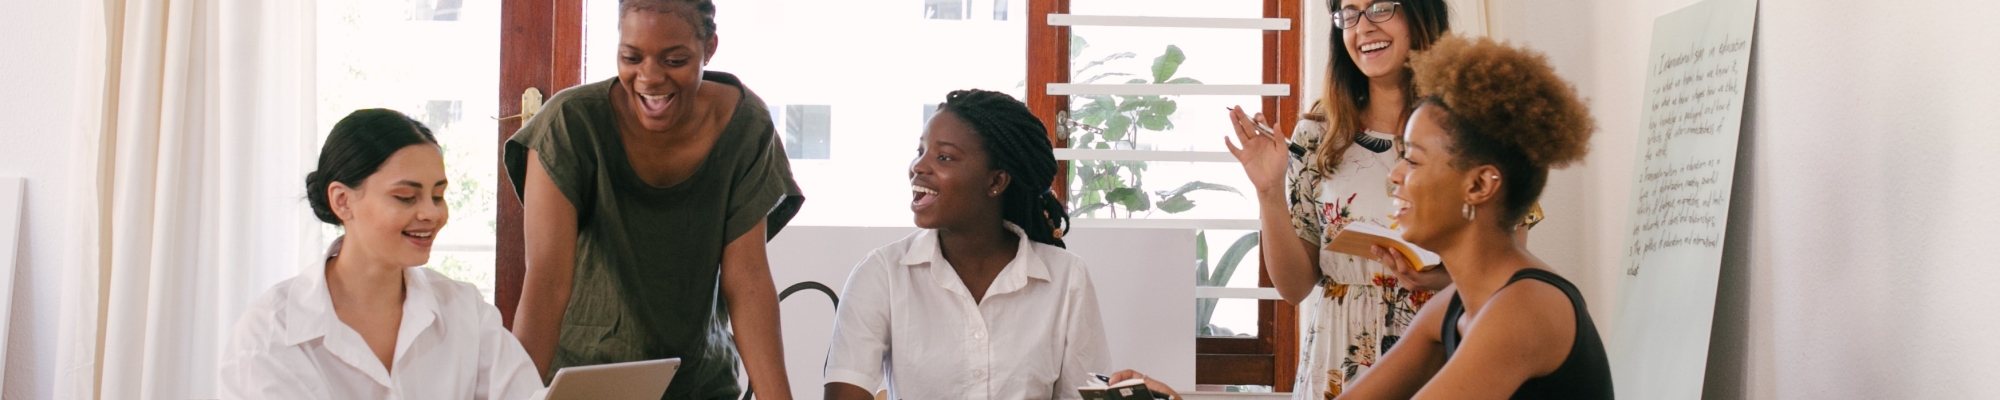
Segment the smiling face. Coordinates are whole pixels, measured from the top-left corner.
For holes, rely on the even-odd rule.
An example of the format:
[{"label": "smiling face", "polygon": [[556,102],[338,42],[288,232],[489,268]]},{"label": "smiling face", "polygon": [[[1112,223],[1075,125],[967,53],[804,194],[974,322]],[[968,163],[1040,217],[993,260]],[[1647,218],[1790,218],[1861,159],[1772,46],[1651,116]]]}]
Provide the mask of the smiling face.
[{"label": "smiling face", "polygon": [[1394,78],[1403,73],[1412,49],[1409,21],[1404,7],[1397,7],[1396,15],[1383,22],[1370,21],[1365,15],[1371,4],[1384,1],[1380,0],[1339,0],[1343,9],[1350,7],[1364,11],[1353,27],[1341,30],[1346,52],[1364,74],[1371,79]]},{"label": "smiling face", "polygon": [[342,256],[357,255],[369,260],[400,267],[425,265],[428,261],[435,234],[448,222],[449,210],[443,197],[448,186],[440,150],[436,145],[423,144],[404,147],[388,158],[377,171],[363,180],[358,189],[335,181],[329,187],[329,198],[346,231]]},{"label": "smiling face", "polygon": [[1463,216],[1469,179],[1466,171],[1462,171],[1453,165],[1453,156],[1450,151],[1451,140],[1443,125],[1442,111],[1435,106],[1425,105],[1418,108],[1407,123],[1404,139],[1406,151],[1404,160],[1390,174],[1390,181],[1398,186],[1392,194],[1399,206],[1393,216],[1405,230],[1404,240],[1435,251],[1442,248],[1443,240],[1464,228],[1469,222]]},{"label": "smiling face", "polygon": [[913,198],[911,205],[917,227],[928,229],[968,228],[987,223],[996,224],[1001,220],[1001,194],[1012,178],[1005,172],[995,169],[983,139],[969,124],[950,111],[940,111],[929,121],[921,138],[917,156],[910,165],[909,172]]},{"label": "smiling face", "polygon": [[618,76],[623,88],[620,93],[614,93],[624,105],[623,109],[647,131],[664,131],[671,127],[693,120],[695,112],[691,99],[699,90],[705,65],[714,54],[716,39],[712,35],[706,40],[701,39],[696,28],[682,13],[691,11],[691,6],[683,6],[686,10],[663,12],[642,10],[628,11],[619,20],[620,46],[618,50]]}]

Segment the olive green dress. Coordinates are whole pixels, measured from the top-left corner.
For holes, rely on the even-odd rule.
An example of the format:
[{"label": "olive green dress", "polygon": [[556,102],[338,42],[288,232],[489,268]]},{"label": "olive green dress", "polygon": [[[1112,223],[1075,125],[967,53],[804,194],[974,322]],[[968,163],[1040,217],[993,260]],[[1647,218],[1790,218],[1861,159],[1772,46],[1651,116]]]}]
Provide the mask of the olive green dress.
[{"label": "olive green dress", "polygon": [[718,284],[724,246],[766,220],[768,235],[776,235],[797,212],[803,200],[765,104],[733,75],[712,71],[703,76],[707,83],[742,88],[741,100],[713,148],[691,178],[670,187],[655,187],[641,180],[628,161],[612,109],[610,91],[617,78],[570,88],[557,94],[505,144],[505,166],[516,195],[520,197],[530,148],[535,150],[554,183],[578,212],[574,283],[551,368],[679,357],[684,361],[664,398],[689,399],[735,398],[740,394],[735,369],[739,359],[728,324],[729,315]]}]

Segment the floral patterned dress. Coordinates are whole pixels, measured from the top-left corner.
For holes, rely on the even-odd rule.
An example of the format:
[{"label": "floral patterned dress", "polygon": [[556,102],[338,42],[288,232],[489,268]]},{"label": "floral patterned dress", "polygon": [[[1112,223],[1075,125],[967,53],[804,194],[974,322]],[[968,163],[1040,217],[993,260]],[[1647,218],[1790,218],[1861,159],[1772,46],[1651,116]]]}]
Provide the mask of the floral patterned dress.
[{"label": "floral patterned dress", "polygon": [[1321,280],[1301,310],[1299,364],[1293,390],[1295,398],[1334,397],[1384,355],[1398,341],[1419,310],[1435,293],[1405,289],[1397,285],[1396,277],[1372,258],[1348,255],[1324,250],[1332,235],[1352,221],[1366,221],[1388,226],[1392,204],[1387,177],[1399,160],[1390,134],[1369,131],[1357,136],[1334,171],[1318,171],[1315,151],[1326,134],[1325,124],[1302,119],[1295,130],[1287,177],[1292,224],[1300,238],[1319,245]]}]

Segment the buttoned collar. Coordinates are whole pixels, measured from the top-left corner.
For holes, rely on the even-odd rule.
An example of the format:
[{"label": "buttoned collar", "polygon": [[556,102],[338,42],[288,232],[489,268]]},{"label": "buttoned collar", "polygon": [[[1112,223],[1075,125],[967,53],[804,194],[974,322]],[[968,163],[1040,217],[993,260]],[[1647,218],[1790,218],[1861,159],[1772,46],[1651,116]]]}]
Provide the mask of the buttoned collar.
[{"label": "buttoned collar", "polygon": [[[324,257],[300,270],[299,278],[290,282],[292,295],[284,308],[286,328],[286,345],[297,345],[314,339],[339,335],[356,335],[353,340],[360,345],[358,349],[342,349],[330,344],[327,349],[348,363],[364,370],[379,383],[389,386],[388,372],[360,340],[357,333],[340,321],[332,306],[330,291],[326,275],[328,261],[339,255],[345,241],[344,237],[336,239],[329,247]],[[396,348],[392,360],[400,360],[419,333],[429,328],[441,317],[435,291],[440,290],[416,266],[403,269],[405,288],[402,320],[399,325]],[[343,333],[335,334],[335,328],[346,328]]]},{"label": "buttoned collar", "polygon": [[[1035,242],[1029,240],[1022,229],[1011,223],[1005,223],[1005,227],[1016,235],[1019,242],[1013,259],[1006,265],[986,292],[986,297],[1017,291],[1025,287],[1031,279],[1049,282],[1051,279],[1049,270],[1035,251]],[[939,239],[936,229],[924,229],[918,233],[900,261],[902,265],[913,266],[925,264],[950,267],[939,249]],[[934,272],[932,276],[934,283],[946,288],[964,288],[955,273]]]}]

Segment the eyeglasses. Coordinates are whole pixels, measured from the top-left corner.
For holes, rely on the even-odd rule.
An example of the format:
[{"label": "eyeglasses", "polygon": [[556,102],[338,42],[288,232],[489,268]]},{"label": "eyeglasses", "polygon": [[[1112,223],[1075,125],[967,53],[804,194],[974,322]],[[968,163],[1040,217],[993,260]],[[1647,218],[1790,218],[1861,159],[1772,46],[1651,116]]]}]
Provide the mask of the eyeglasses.
[{"label": "eyeglasses", "polygon": [[1344,30],[1355,27],[1363,16],[1372,23],[1381,23],[1389,21],[1395,14],[1401,2],[1395,1],[1380,1],[1369,4],[1365,9],[1350,6],[1339,8],[1335,8],[1338,4],[1338,0],[1328,0],[1329,8],[1334,17],[1334,24],[1336,28]]}]

